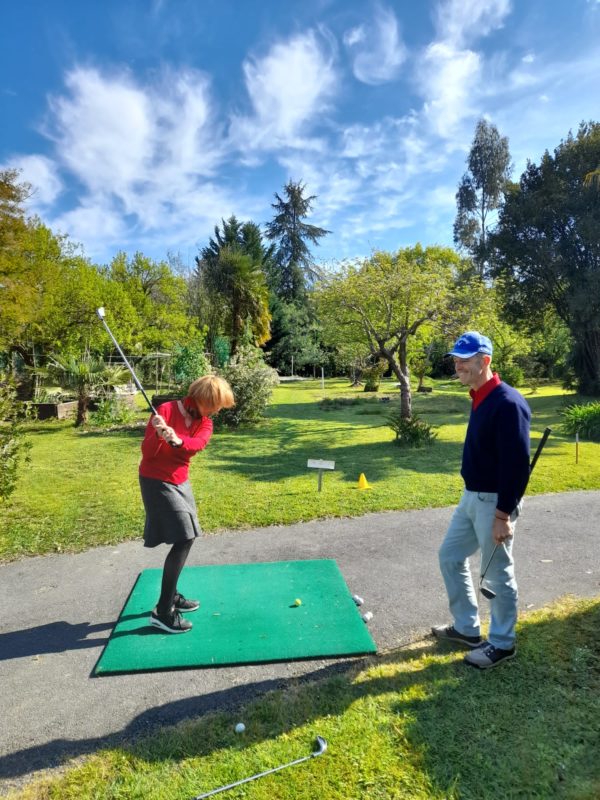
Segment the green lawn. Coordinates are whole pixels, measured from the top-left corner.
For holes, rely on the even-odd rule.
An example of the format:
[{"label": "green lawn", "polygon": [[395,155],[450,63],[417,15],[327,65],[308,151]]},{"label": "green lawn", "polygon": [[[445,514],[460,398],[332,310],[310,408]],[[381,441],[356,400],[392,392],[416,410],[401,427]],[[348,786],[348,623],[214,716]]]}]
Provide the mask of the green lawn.
[{"label": "green lawn", "polygon": [[[431,395],[414,395],[414,411],[439,429],[435,445],[419,450],[403,450],[394,445],[392,431],[385,426],[383,416],[389,406],[381,397],[398,395],[391,382],[383,385],[378,395],[368,395],[343,380],[327,380],[323,391],[320,381],[282,384],[276,389],[266,420],[254,429],[217,432],[206,451],[192,461],[191,480],[198,502],[201,522],[206,531],[289,523],[328,516],[356,516],[372,511],[407,509],[451,505],[461,492],[460,459],[469,406],[466,390],[454,383],[438,383]],[[137,476],[142,429],[107,432],[81,432],[67,422],[31,423],[32,460],[23,473],[9,507],[4,509],[0,526],[0,561],[49,552],[79,551],[101,544],[111,544],[141,536],[143,518]],[[522,390],[532,409],[532,448],[546,425],[556,426],[533,476],[528,494],[600,488],[600,444],[580,443],[580,461],[576,466],[574,442],[556,431],[560,409],[577,398],[556,387],[543,387],[534,396],[526,389]],[[323,492],[317,493],[317,474],[306,467],[309,457],[336,461],[336,471],[324,475]],[[358,403],[326,409],[319,404],[323,398],[355,399]],[[357,484],[360,473],[364,473],[373,489],[359,492]]]},{"label": "green lawn", "polygon": [[[224,794],[223,798],[254,800],[384,800],[534,800],[597,800],[600,794],[600,600],[577,600],[566,598],[519,621],[519,656],[492,672],[478,672],[462,664],[463,652],[430,640],[354,665],[349,672],[315,683],[290,682],[284,690],[270,693],[241,709],[209,715],[164,731],[135,745],[100,752],[57,779],[37,781],[11,797],[17,800],[189,800],[197,794],[311,753],[317,733],[328,740],[329,750],[320,757]],[[246,733],[237,736],[232,729],[239,720],[245,721]]]}]

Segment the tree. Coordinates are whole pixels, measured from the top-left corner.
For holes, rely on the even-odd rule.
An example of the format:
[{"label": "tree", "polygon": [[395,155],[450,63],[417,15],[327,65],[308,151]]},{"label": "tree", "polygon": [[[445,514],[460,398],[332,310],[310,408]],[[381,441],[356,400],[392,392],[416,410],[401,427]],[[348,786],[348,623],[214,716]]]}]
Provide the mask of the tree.
[{"label": "tree", "polygon": [[268,344],[268,361],[282,371],[290,371],[293,365],[294,370],[301,369],[309,365],[317,365],[323,361],[324,355],[320,340],[320,327],[310,306],[283,301],[271,294],[272,324],[272,337]]},{"label": "tree", "polygon": [[237,247],[222,247],[215,269],[208,273],[209,280],[208,287],[213,296],[218,296],[224,301],[227,311],[226,330],[231,342],[231,355],[235,354],[242,341],[244,331],[248,327],[251,337],[257,345],[265,343],[270,337],[270,316],[268,302],[268,289],[265,276],[259,264]]},{"label": "tree", "polygon": [[481,118],[477,124],[475,134],[467,161],[468,171],[463,175],[456,194],[457,206],[457,214],[454,225],[454,243],[470,254],[480,276],[485,277],[489,260],[490,250],[489,241],[490,217],[500,206],[509,181],[511,169],[508,139],[500,135],[496,126]]},{"label": "tree", "polygon": [[139,252],[130,257],[123,252],[119,252],[104,271],[109,280],[122,287],[134,311],[134,315],[128,326],[123,326],[121,343],[147,351],[172,350],[175,344],[193,340],[198,331],[188,315],[187,300],[187,286],[184,278],[174,274],[168,263],[163,261],[157,262]]},{"label": "tree", "polygon": [[592,395],[600,395],[600,194],[590,181],[586,186],[586,177],[600,162],[600,123],[582,123],[576,137],[570,134],[555,150],[553,155],[546,151],[538,165],[530,163],[517,185],[509,193],[500,215],[498,229],[493,238],[495,274],[506,276],[506,307],[515,319],[541,322],[545,310],[551,306],[568,328],[574,340],[572,360],[580,391]]},{"label": "tree", "polygon": [[376,252],[368,259],[357,264],[344,264],[338,272],[328,275],[316,293],[315,299],[324,325],[326,341],[329,335],[335,341],[342,334],[347,341],[359,342],[367,345],[373,361],[384,360],[395,375],[400,385],[402,417],[410,419],[412,407],[408,352],[410,342],[424,324],[436,322],[447,312],[461,259],[453,250],[446,248],[417,246],[403,249],[396,253]]},{"label": "tree", "polygon": [[308,244],[318,245],[321,238],[331,232],[303,221],[311,212],[316,196],[304,197],[305,185],[300,182],[289,181],[284,187],[284,198],[275,192],[276,203],[271,204],[276,213],[273,219],[266,226],[266,237],[276,243],[274,267],[271,277],[271,287],[279,297],[286,301],[302,301],[308,285],[313,283],[318,274]]},{"label": "tree", "polygon": [[216,339],[223,333],[230,338],[230,350],[233,354],[242,340],[246,327],[250,329],[249,339],[255,344],[262,344],[270,338],[270,319],[267,276],[273,253],[273,246],[266,247],[263,243],[260,228],[252,221],[242,223],[233,215],[227,220],[222,220],[222,227],[215,226],[214,235],[196,258],[195,291],[196,304],[200,321],[209,327],[209,346],[214,352]]},{"label": "tree", "polygon": [[25,431],[22,425],[21,414],[22,416],[21,404],[16,401],[16,392],[12,382],[7,375],[0,373],[0,506],[8,502],[10,495],[15,491],[19,470],[22,464],[30,460],[29,451],[32,444],[25,439]]}]

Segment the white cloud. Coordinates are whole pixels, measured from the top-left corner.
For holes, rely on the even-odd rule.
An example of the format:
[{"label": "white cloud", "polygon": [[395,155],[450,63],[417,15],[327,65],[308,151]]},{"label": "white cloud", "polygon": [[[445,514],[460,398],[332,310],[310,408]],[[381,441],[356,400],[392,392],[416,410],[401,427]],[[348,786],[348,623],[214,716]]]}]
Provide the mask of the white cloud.
[{"label": "white cloud", "polygon": [[332,55],[328,54],[312,30],[284,42],[280,42],[272,46],[267,55],[261,58],[248,58],[243,65],[246,87],[253,109],[252,116],[234,115],[231,121],[230,137],[232,141],[242,152],[256,150],[274,150],[284,147],[321,147],[317,141],[310,142],[305,138],[308,130],[327,110],[337,87],[337,81]]},{"label": "white cloud", "polygon": [[457,50],[450,43],[438,41],[429,45],[421,59],[418,72],[418,80],[424,95],[424,114],[431,128],[438,136],[450,139],[454,136],[456,128],[463,119],[476,113],[478,109],[475,100],[481,80],[481,56],[472,50]]},{"label": "white cloud", "polygon": [[534,62],[535,60],[535,55],[531,53],[527,53],[522,59],[523,63],[530,64]]},{"label": "white cloud", "polygon": [[20,180],[29,183],[32,188],[32,194],[27,203],[29,210],[35,212],[54,203],[61,193],[64,187],[58,172],[56,164],[49,158],[39,155],[30,155],[11,159],[7,166],[21,171]]},{"label": "white cloud", "polygon": [[511,0],[444,0],[438,6],[436,16],[436,24],[439,37],[458,46],[462,46],[469,40],[486,36],[492,31],[502,26],[504,20],[511,10]]},{"label": "white cloud", "polygon": [[382,84],[396,78],[402,65],[407,58],[407,50],[401,41],[397,19],[391,9],[378,7],[373,20],[371,24],[352,29],[344,35],[344,43],[354,55],[353,64],[353,71],[355,76],[359,81],[372,85]]}]

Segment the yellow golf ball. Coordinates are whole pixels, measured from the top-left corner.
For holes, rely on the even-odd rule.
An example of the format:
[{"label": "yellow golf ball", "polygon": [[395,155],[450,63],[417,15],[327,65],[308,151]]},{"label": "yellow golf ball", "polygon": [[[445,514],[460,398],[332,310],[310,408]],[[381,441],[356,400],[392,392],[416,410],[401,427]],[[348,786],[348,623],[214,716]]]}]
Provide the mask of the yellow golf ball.
[{"label": "yellow golf ball", "polygon": [[294,601],[294,605],[297,606],[301,606],[302,604],[302,603],[301,599],[297,598]]}]

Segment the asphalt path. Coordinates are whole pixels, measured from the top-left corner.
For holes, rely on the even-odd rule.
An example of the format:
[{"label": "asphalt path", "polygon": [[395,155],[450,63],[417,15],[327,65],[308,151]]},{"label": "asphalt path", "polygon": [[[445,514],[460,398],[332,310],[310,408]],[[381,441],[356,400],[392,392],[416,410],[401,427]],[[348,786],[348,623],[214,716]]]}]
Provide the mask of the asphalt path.
[{"label": "asphalt path", "polygon": [[[167,548],[145,549],[137,540],[114,547],[97,548],[81,554],[37,557],[0,566],[0,794],[28,780],[40,770],[55,768],[68,759],[139,737],[164,725],[219,709],[233,708],[266,691],[303,680],[313,680],[347,668],[353,659],[320,660],[96,677],[90,675],[140,570],[161,566]],[[369,628],[381,653],[427,637],[431,626],[448,620],[446,596],[437,564],[437,551],[453,509],[447,508],[416,511],[379,513],[356,518],[326,520],[205,536],[193,547],[188,564],[223,564],[325,558],[336,560],[351,592],[365,597],[364,609],[374,612]],[[600,491],[527,497],[514,541],[521,611],[538,608],[567,593],[580,597],[600,596]],[[201,624],[201,609],[194,617],[194,623]]]}]

